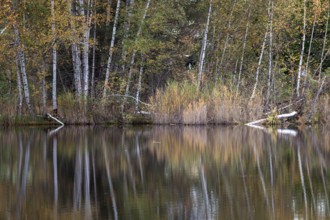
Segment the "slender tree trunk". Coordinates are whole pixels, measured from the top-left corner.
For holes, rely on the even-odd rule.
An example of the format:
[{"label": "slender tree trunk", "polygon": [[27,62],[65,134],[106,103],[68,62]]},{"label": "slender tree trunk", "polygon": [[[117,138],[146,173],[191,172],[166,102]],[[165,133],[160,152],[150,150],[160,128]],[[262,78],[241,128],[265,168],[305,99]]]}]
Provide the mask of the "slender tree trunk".
[{"label": "slender tree trunk", "polygon": [[[129,93],[130,86],[130,82],[131,80],[134,67],[136,52],[137,52],[135,48],[132,53],[130,64],[130,68],[129,70],[128,77],[126,85],[125,96],[122,105],[122,111],[123,113],[125,103],[126,103],[127,98],[126,97]],[[147,12],[149,8],[151,0],[148,0],[145,7],[143,16],[142,17],[139,28],[137,33],[136,38],[137,39],[139,38],[142,32],[142,27],[147,14]]]},{"label": "slender tree trunk", "polygon": [[[74,73],[74,77],[75,93],[77,98],[80,98],[82,93],[82,89],[81,72],[81,67],[80,50],[78,44],[77,46],[78,40],[75,38],[77,38],[77,34],[75,28],[75,22],[72,17],[71,19],[70,17],[70,26],[72,38],[72,43],[71,47],[72,51],[72,60]],[[69,5],[69,11],[74,15],[76,15],[76,9],[75,7],[72,11],[71,6],[71,2]]]},{"label": "slender tree trunk", "polygon": [[140,93],[142,86],[142,77],[144,65],[143,60],[143,56],[142,59],[140,67],[139,76],[137,89],[136,96],[136,103],[135,110],[138,111],[139,111],[139,105]]},{"label": "slender tree trunk", "polygon": [[251,101],[255,96],[256,90],[258,83],[259,77],[259,73],[260,69],[263,56],[266,42],[268,31],[268,27],[267,25],[267,29],[264,36],[261,52],[259,58],[258,64],[256,72],[255,81],[255,83],[252,94],[250,98]]},{"label": "slender tree trunk", "polygon": [[306,63],[305,70],[306,75],[305,76],[303,89],[302,93],[304,94],[306,87],[307,87],[308,79],[309,65],[310,57],[312,46],[313,39],[314,35],[316,20],[317,17],[315,13],[314,16],[312,30],[310,40],[308,52]]},{"label": "slender tree trunk", "polygon": [[266,102],[268,103],[270,97],[271,89],[272,70],[272,59],[273,35],[273,1],[271,0],[269,0],[268,12],[269,20],[269,27],[270,25],[269,34],[269,61],[268,76],[267,91]]},{"label": "slender tree trunk", "polygon": [[306,9],[306,4],[307,0],[304,0],[304,6],[303,23],[303,30],[302,47],[300,57],[298,71],[297,82],[296,93],[299,98],[300,95],[300,83],[302,71],[303,59],[305,45],[306,37]]},{"label": "slender tree trunk", "polygon": [[199,67],[197,83],[197,89],[200,90],[201,88],[202,79],[203,69],[205,57],[207,42],[208,33],[210,20],[212,8],[212,0],[210,0],[207,21],[205,28],[202,44],[201,53],[200,51]]},{"label": "slender tree trunk", "polygon": [[19,31],[16,25],[15,24],[13,25],[15,36],[15,44],[17,48],[17,52],[20,65],[21,72],[22,76],[23,87],[26,105],[30,115],[33,115],[33,113],[30,101],[29,85],[28,82],[26,70],[25,59],[24,53],[21,48],[20,38],[19,33]]},{"label": "slender tree trunk", "polygon": [[52,25],[52,35],[53,39],[52,54],[52,68],[53,72],[52,91],[52,99],[53,111],[56,116],[57,112],[57,77],[56,79],[57,71],[57,54],[56,43],[55,16],[54,0],[51,0],[51,7]]},{"label": "slender tree trunk", "polygon": [[109,81],[110,71],[112,59],[114,46],[116,34],[118,18],[120,8],[120,4],[121,0],[117,0],[116,12],[115,15],[113,27],[112,34],[112,36],[109,51],[109,55],[107,63],[106,73],[105,76],[105,80],[103,94],[103,98],[107,97],[106,96],[107,89]]},{"label": "slender tree trunk", "polygon": [[72,57],[74,69],[74,77],[75,85],[76,95],[77,97],[81,97],[82,91],[81,74],[81,66],[80,51],[76,43],[73,43],[72,46]]},{"label": "slender tree trunk", "polygon": [[228,42],[229,40],[231,24],[232,20],[232,16],[235,8],[236,2],[236,0],[234,0],[233,6],[229,16],[228,22],[227,31],[226,37],[223,50],[222,52],[219,68],[219,72],[218,74],[221,78],[222,72],[223,63],[227,47]]},{"label": "slender tree trunk", "polygon": [[237,83],[236,96],[238,95],[241,79],[241,77],[243,66],[244,57],[246,46],[247,37],[249,28],[249,20],[251,12],[249,8],[249,10],[247,20],[246,28],[244,36],[242,52],[242,54],[240,62],[239,72],[238,79]]},{"label": "slender tree trunk", "polygon": [[46,116],[47,114],[47,97],[46,80],[46,63],[44,59],[43,58],[42,73],[43,71],[42,80],[42,95],[43,111],[43,115]]},{"label": "slender tree trunk", "polygon": [[22,87],[21,76],[19,64],[18,57],[16,54],[15,61],[16,65],[17,79],[17,83],[18,99],[18,116],[21,117],[22,115],[23,98],[22,91]]},{"label": "slender tree trunk", "polygon": [[324,59],[323,58],[325,53],[325,49],[327,44],[327,38],[328,26],[329,20],[330,6],[328,6],[327,20],[326,24],[325,33],[324,37],[322,50],[321,57],[320,65],[319,78],[319,83],[321,83],[321,79],[322,71],[323,63]]},{"label": "slender tree trunk", "polygon": [[90,34],[91,20],[92,14],[91,9],[92,5],[91,0],[89,0],[88,3],[88,10],[84,11],[82,10],[81,16],[82,15],[84,15],[86,17],[85,24],[85,30],[83,36],[83,68],[84,86],[84,92],[85,110],[86,110],[88,94],[89,90],[89,42]]}]

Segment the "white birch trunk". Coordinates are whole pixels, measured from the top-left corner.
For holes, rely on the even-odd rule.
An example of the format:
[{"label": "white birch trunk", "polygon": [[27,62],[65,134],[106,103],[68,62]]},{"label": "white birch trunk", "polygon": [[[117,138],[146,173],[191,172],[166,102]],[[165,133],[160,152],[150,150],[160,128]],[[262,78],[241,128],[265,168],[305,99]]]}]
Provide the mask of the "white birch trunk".
[{"label": "white birch trunk", "polygon": [[269,34],[269,61],[268,76],[267,91],[266,102],[268,103],[270,97],[271,89],[272,71],[272,53],[273,35],[273,1],[271,0],[269,0],[268,12],[269,18],[270,27]]},{"label": "white birch trunk", "polygon": [[268,31],[268,25],[267,28],[266,32],[264,36],[261,52],[259,58],[258,64],[256,72],[255,81],[255,85],[254,85],[252,94],[250,98],[251,101],[255,96],[256,90],[258,83],[259,77],[259,73],[260,69],[263,56],[264,52],[264,50],[266,42]]},{"label": "white birch trunk", "polygon": [[72,43],[72,56],[74,71],[74,77],[75,85],[76,95],[77,97],[81,97],[82,91],[81,74],[81,66],[80,51],[76,43]]},{"label": "white birch trunk", "polygon": [[[143,67],[143,61],[142,62],[140,67],[139,76],[137,89],[136,96],[136,108],[135,106],[136,112],[138,112],[139,108],[139,104],[140,92],[142,87],[142,83]],[[142,59],[143,60],[143,57]]]},{"label": "white birch trunk", "polygon": [[246,46],[247,37],[249,28],[249,20],[251,12],[249,8],[249,10],[247,20],[246,30],[245,31],[243,43],[242,54],[240,62],[240,64],[238,78],[236,91],[236,95],[238,95],[241,79],[241,76],[243,67],[244,57]]},{"label": "white birch trunk", "polygon": [[113,27],[112,34],[112,36],[109,51],[109,55],[107,63],[106,73],[105,76],[105,80],[103,94],[103,98],[107,97],[106,96],[107,89],[109,81],[110,71],[113,54],[113,50],[115,41],[117,27],[118,17],[119,13],[120,5],[121,0],[117,0],[116,12],[115,15]]},{"label": "white birch trunk", "polygon": [[201,51],[200,54],[199,67],[197,83],[197,89],[200,90],[201,88],[203,69],[205,57],[207,42],[207,38],[209,26],[211,14],[212,8],[212,0],[210,0],[209,7],[208,15],[203,38]]},{"label": "white birch trunk", "polygon": [[43,69],[42,82],[42,95],[43,111],[43,115],[46,116],[47,112],[47,97],[46,80],[46,65],[45,60],[43,60],[42,71]]},{"label": "white birch trunk", "polygon": [[18,55],[16,55],[15,61],[16,65],[17,79],[17,83],[18,99],[18,116],[21,117],[22,115],[23,98],[22,93],[22,88],[21,75],[20,71]]},{"label": "white birch trunk", "polygon": [[53,41],[52,52],[52,68],[53,72],[52,91],[52,99],[53,111],[56,115],[57,113],[57,81],[56,77],[57,73],[57,57],[56,42],[55,23],[55,13],[54,4],[54,0],[51,0],[51,7],[52,25],[51,24]]},{"label": "white birch trunk", "polygon": [[81,15],[86,16],[85,23],[85,30],[83,36],[83,69],[84,87],[84,96],[85,106],[86,108],[88,95],[89,89],[89,44],[91,20],[92,13],[90,9],[91,9],[91,0],[89,0],[88,3],[88,10],[85,12],[83,8],[81,10]]},{"label": "white birch trunk", "polygon": [[[82,93],[81,74],[81,67],[80,50],[78,46],[77,47],[75,25],[74,21],[71,17],[70,22],[70,26],[72,38],[72,43],[71,47],[72,51],[72,59],[74,74],[74,79],[75,91],[76,97],[80,98]],[[76,14],[76,12],[72,12],[71,9],[71,4],[72,3],[68,4],[69,10],[70,13],[75,14]]]},{"label": "white birch trunk", "polygon": [[303,95],[307,86],[308,79],[309,65],[310,57],[312,46],[314,35],[316,20],[316,16],[317,18],[316,13],[314,16],[312,30],[310,40],[308,52],[306,63],[305,70],[305,72],[306,76],[305,74],[304,84],[302,92]]},{"label": "white birch trunk", "polygon": [[303,24],[303,34],[302,43],[302,47],[300,55],[298,71],[297,82],[296,92],[298,97],[300,96],[300,83],[302,71],[303,59],[305,45],[306,37],[306,4],[307,0],[304,0],[304,7]]},{"label": "white birch trunk", "polygon": [[[130,82],[131,80],[134,67],[136,52],[137,52],[135,48],[132,53],[130,64],[130,68],[129,70],[128,77],[126,85],[125,95],[122,106],[122,111],[123,111],[126,100],[127,95],[128,97],[130,86]],[[148,0],[145,7],[143,16],[141,20],[141,21],[136,37],[137,40],[141,34],[142,30],[142,27],[150,5],[151,0]]]},{"label": "white birch trunk", "polygon": [[19,60],[22,77],[22,79],[24,95],[27,107],[28,110],[30,115],[33,115],[30,99],[29,87],[27,75],[26,71],[25,58],[24,54],[21,48],[20,38],[19,33],[19,31],[16,25],[15,24],[13,25],[15,36],[15,44],[17,48],[18,58]]},{"label": "white birch trunk", "polygon": [[[96,23],[95,21],[94,28],[93,37],[94,43],[92,51],[92,65],[91,82],[91,98],[94,99],[95,97],[95,61],[96,57],[95,59],[96,45]],[[96,14],[96,11],[94,11],[94,14]]]}]

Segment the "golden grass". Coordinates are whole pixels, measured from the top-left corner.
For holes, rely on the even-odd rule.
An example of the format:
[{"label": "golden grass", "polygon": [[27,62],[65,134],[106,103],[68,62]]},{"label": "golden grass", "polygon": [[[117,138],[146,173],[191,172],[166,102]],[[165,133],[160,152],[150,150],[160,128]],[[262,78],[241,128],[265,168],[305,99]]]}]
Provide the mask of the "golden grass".
[{"label": "golden grass", "polygon": [[184,82],[180,84],[176,82],[171,82],[165,89],[157,90],[156,94],[150,99],[150,103],[154,107],[150,110],[153,112],[153,119],[154,123],[162,124],[171,123],[194,124],[205,124],[209,123],[220,124],[229,124],[245,122],[260,118],[262,114],[262,99],[258,95],[254,100],[250,101],[234,94],[225,86],[220,85],[211,87],[211,86],[200,92],[197,89],[195,85],[188,82]]}]

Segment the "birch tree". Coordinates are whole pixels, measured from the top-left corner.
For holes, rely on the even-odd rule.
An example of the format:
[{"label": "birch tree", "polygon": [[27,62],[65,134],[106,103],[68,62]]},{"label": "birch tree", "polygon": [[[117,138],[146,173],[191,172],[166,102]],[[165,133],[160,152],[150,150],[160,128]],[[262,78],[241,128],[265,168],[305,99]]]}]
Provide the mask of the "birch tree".
[{"label": "birch tree", "polygon": [[140,94],[142,86],[142,76],[144,68],[143,56],[142,54],[142,59],[139,72],[138,84],[137,88],[136,97],[136,105],[135,107],[136,113],[139,109],[139,104]]},{"label": "birch tree", "polygon": [[197,89],[200,90],[201,86],[201,85],[203,70],[204,63],[206,50],[207,42],[208,33],[210,20],[212,8],[212,0],[210,0],[209,7],[208,15],[206,24],[203,38],[201,52],[200,51],[199,67],[198,74],[197,85]]},{"label": "birch tree", "polygon": [[[132,53],[131,59],[130,62],[130,66],[128,74],[128,78],[126,84],[125,95],[122,106],[122,111],[123,111],[125,103],[127,99],[126,97],[128,96],[130,87],[130,82],[131,80],[134,67],[136,53],[137,51],[135,48]],[[145,17],[146,19],[147,12],[149,8],[151,0],[148,0],[145,6],[144,11],[139,27],[136,37],[136,39],[135,43],[140,36],[142,32],[142,28],[144,23]]]},{"label": "birch tree", "polygon": [[271,89],[272,71],[272,57],[273,37],[273,0],[269,0],[268,10],[269,22],[269,59],[268,77],[267,90],[266,102],[268,102],[268,101],[270,97]]},{"label": "birch tree", "polygon": [[21,117],[22,115],[23,99],[22,93],[22,89],[21,74],[19,64],[18,57],[16,54],[15,61],[16,66],[17,82],[18,98],[18,116]]},{"label": "birch tree", "polygon": [[106,96],[107,87],[108,87],[110,71],[112,59],[114,46],[116,33],[117,27],[118,17],[120,8],[120,4],[121,0],[117,0],[116,12],[115,15],[113,27],[112,34],[112,36],[109,50],[109,54],[107,64],[106,72],[105,76],[105,80],[103,94],[103,98],[107,97]]},{"label": "birch tree", "polygon": [[13,26],[15,37],[15,44],[17,51],[18,58],[20,66],[20,70],[22,75],[23,91],[24,91],[25,102],[27,106],[28,112],[29,110],[30,115],[33,115],[33,113],[31,105],[30,98],[29,85],[26,71],[25,56],[23,51],[22,50],[22,45],[20,39],[18,27],[17,28],[16,24],[13,24]]},{"label": "birch tree", "polygon": [[296,93],[299,98],[300,95],[300,83],[302,72],[303,58],[305,45],[306,37],[306,6],[307,8],[306,4],[307,0],[304,0],[303,6],[304,10],[303,17],[303,31],[302,44],[300,56],[299,63],[298,71],[297,82]]},{"label": "birch tree", "polygon": [[[77,31],[75,29],[75,23],[74,18],[72,15],[70,18],[70,26],[72,38],[72,43],[71,47],[72,51],[72,61],[74,73],[74,83],[75,87],[76,97],[81,97],[82,92],[81,73],[81,65],[80,50],[78,44],[77,45],[78,41],[76,35],[77,35]],[[73,4],[70,1],[69,6],[69,12],[75,15],[77,14],[76,9],[76,7],[72,8],[71,4]]]},{"label": "birch tree", "polygon": [[312,27],[312,31],[311,33],[309,47],[307,57],[305,68],[305,72],[306,74],[305,76],[303,89],[302,93],[304,94],[305,90],[307,86],[309,70],[309,65],[311,52],[312,46],[314,35],[316,20],[317,16],[318,15],[314,14],[313,24]]},{"label": "birch tree", "polygon": [[92,9],[92,0],[88,0],[88,9],[85,11],[83,7],[82,3],[80,3],[81,11],[81,15],[85,16],[85,20],[83,38],[83,68],[84,86],[84,96],[85,106],[86,108],[89,89],[89,46],[90,32],[91,26],[92,12],[91,7]]},{"label": "birch tree", "polygon": [[56,41],[55,22],[55,15],[54,0],[51,0],[51,10],[52,22],[51,26],[52,30],[53,46],[52,47],[52,69],[53,73],[52,90],[52,99],[53,111],[56,115],[57,113],[57,87],[56,75],[57,67],[57,58]]},{"label": "birch tree", "polygon": [[258,64],[255,77],[255,83],[253,89],[252,96],[251,94],[250,100],[251,100],[255,97],[257,85],[258,85],[259,78],[259,74],[262,60],[263,56],[266,43],[268,32],[268,27],[267,25],[267,29],[264,36],[263,41],[263,42],[260,55],[259,58]]}]

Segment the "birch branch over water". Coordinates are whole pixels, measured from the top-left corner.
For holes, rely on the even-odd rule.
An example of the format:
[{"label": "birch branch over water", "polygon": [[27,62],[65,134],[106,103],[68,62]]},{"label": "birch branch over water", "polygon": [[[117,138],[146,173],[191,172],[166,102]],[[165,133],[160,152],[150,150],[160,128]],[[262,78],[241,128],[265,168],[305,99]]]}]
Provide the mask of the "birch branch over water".
[{"label": "birch branch over water", "polygon": [[[296,111],[292,111],[294,112],[278,115],[275,117],[278,119],[289,118],[294,116],[298,114]],[[267,118],[263,118],[265,119],[261,119],[251,122],[250,122],[245,125],[249,126],[261,123],[267,120]]]},{"label": "birch branch over water", "polygon": [[54,120],[63,126],[64,126],[64,123],[58,119],[54,117],[48,113],[47,112],[47,116]]}]

